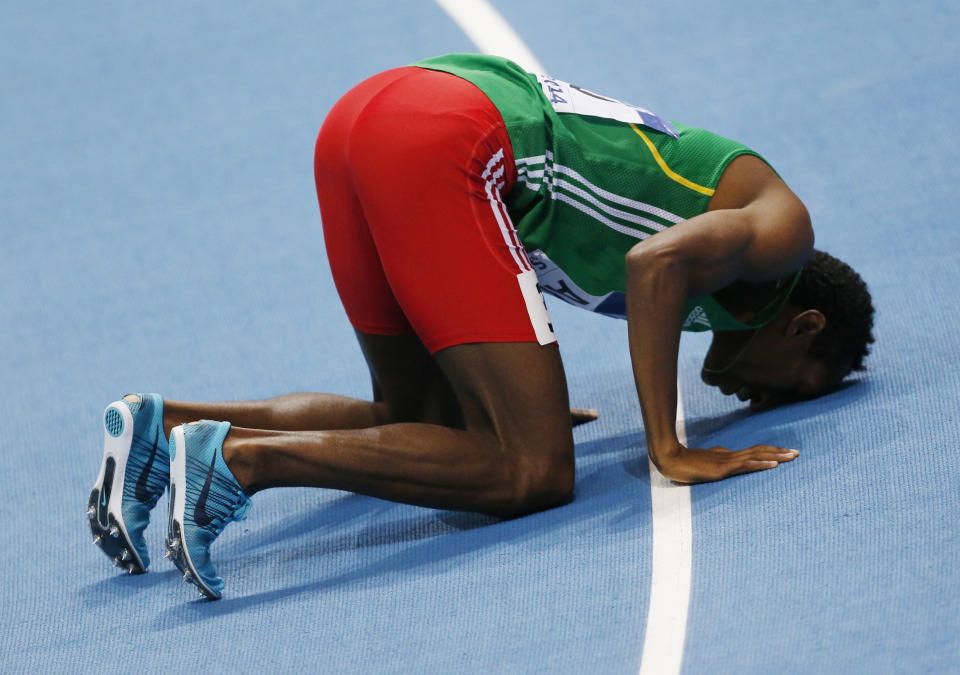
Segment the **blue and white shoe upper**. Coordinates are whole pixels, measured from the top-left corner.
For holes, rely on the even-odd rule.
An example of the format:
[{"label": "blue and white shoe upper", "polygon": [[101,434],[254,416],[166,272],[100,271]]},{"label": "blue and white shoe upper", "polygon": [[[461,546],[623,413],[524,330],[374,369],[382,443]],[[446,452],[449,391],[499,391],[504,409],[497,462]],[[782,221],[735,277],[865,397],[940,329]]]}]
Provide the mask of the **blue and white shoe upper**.
[{"label": "blue and white shoe upper", "polygon": [[252,505],[224,460],[222,450],[224,440],[231,427],[229,422],[204,421],[175,427],[170,435],[170,508],[167,539],[168,554],[183,573],[184,580],[195,584],[205,596],[211,599],[219,599],[225,582],[218,575],[210,557],[210,546],[230,522],[244,519]]},{"label": "blue and white shoe upper", "polygon": [[103,414],[104,449],[100,472],[88,502],[87,514],[94,540],[115,563],[131,573],[145,572],[150,562],[144,537],[150,514],[169,482],[169,470],[167,440],[163,430],[163,398],[157,394],[136,394],[137,401],[131,402],[125,398],[108,405]]}]

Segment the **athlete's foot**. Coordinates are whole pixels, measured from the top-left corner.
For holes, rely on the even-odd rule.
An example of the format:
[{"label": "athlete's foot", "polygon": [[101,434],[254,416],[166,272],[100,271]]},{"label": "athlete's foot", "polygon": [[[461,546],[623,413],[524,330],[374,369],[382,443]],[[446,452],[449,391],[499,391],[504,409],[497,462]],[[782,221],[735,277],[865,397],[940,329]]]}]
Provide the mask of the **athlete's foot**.
[{"label": "athlete's foot", "polygon": [[169,438],[170,460],[170,506],[168,518],[167,553],[183,574],[183,580],[192,583],[209,599],[220,599],[225,582],[218,576],[210,558],[209,547],[231,521],[244,519],[251,506],[250,501],[224,461],[222,450],[224,440],[230,429],[230,422],[204,421],[174,427]]},{"label": "athlete's foot", "polygon": [[162,425],[163,400],[158,394],[134,394],[108,405],[102,418],[104,430],[104,450],[99,474],[88,501],[87,516],[94,541],[115,564],[131,574],[145,572],[150,563],[143,534],[149,522],[150,513],[169,482],[169,464],[167,460],[167,444]]}]

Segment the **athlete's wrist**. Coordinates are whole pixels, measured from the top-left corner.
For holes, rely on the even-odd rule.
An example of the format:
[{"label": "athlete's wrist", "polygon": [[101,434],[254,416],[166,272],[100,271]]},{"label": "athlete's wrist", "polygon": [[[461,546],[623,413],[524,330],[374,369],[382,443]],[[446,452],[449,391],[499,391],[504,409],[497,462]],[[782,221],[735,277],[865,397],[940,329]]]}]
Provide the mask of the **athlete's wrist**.
[{"label": "athlete's wrist", "polygon": [[675,463],[686,449],[680,442],[676,435],[655,439],[648,436],[648,455],[658,469],[663,473],[665,468]]}]

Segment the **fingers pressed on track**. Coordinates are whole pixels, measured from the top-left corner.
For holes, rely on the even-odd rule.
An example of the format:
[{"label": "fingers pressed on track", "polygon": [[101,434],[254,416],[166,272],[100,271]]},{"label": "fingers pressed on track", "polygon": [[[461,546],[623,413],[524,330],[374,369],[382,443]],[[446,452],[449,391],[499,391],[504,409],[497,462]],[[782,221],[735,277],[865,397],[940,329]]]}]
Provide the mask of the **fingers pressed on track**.
[{"label": "fingers pressed on track", "polygon": [[788,462],[794,459],[799,455],[798,451],[770,446],[752,446],[754,447],[741,452],[747,455],[738,469],[738,473],[746,473],[772,469],[778,467],[780,463]]},{"label": "fingers pressed on track", "polygon": [[757,459],[783,461],[789,461],[797,457],[800,454],[795,450],[780,448],[769,446],[754,446],[737,454],[743,454],[752,459]]},{"label": "fingers pressed on track", "polygon": [[778,462],[774,461],[752,460],[748,460],[736,467],[729,475],[736,475],[772,469],[778,467]]}]

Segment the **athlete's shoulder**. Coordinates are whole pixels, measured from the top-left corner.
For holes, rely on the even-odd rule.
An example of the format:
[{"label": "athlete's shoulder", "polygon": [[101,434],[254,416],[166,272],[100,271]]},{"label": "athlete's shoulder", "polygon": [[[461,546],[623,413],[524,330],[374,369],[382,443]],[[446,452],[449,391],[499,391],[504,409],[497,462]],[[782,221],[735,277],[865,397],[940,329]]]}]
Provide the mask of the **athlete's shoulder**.
[{"label": "athlete's shoulder", "polygon": [[709,206],[709,210],[737,208],[742,208],[755,203],[762,198],[765,204],[776,204],[778,208],[791,210],[798,217],[809,221],[809,217],[803,204],[766,160],[755,154],[742,154],[733,159],[725,169],[718,182],[717,188]]},{"label": "athlete's shoulder", "polygon": [[674,123],[680,135],[677,142],[687,153],[709,155],[725,155],[731,153],[741,154],[745,153],[756,154],[751,148],[741,142],[704,128],[695,127],[679,123]]}]

